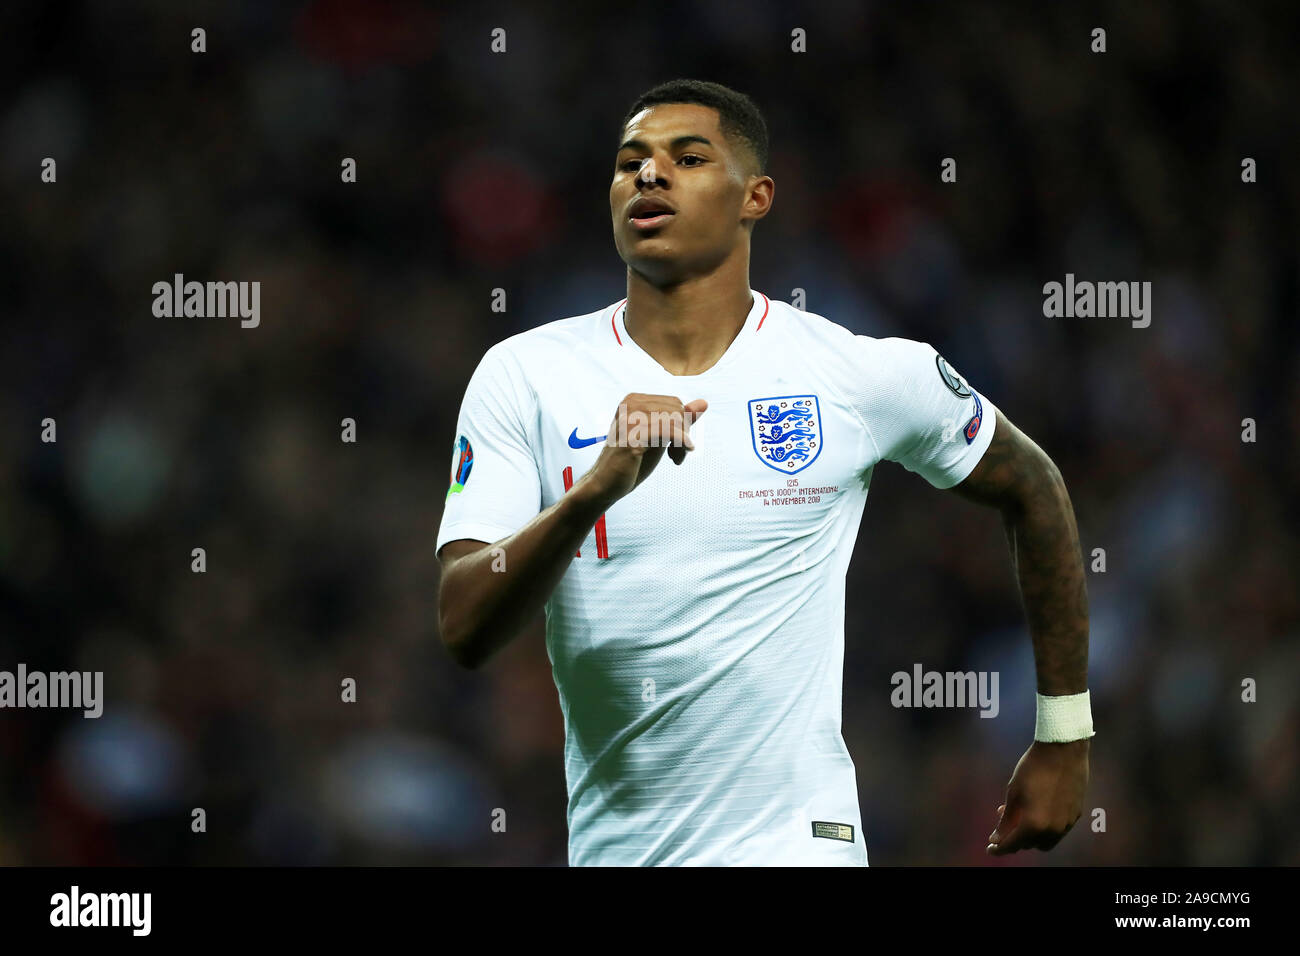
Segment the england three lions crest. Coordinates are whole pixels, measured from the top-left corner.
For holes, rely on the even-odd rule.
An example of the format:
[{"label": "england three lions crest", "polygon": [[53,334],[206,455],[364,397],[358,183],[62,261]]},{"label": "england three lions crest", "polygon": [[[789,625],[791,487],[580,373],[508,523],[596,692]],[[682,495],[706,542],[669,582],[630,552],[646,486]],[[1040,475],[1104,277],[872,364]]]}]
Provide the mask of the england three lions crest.
[{"label": "england three lions crest", "polygon": [[794,474],[810,466],[820,453],[822,446],[822,433],[818,400],[815,395],[792,395],[750,400],[748,405],[753,447],[760,460],[771,468],[786,474]]}]

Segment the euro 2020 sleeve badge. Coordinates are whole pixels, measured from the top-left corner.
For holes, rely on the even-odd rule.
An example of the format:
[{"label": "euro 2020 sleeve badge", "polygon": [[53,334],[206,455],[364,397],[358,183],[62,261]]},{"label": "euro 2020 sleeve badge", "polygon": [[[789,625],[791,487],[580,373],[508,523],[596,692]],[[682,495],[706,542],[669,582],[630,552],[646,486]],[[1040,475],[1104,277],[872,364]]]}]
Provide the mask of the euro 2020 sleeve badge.
[{"label": "euro 2020 sleeve badge", "polygon": [[460,435],[453,449],[452,463],[449,488],[446,499],[450,499],[451,495],[462,491],[468,479],[473,463],[473,453],[471,444],[466,436]]}]

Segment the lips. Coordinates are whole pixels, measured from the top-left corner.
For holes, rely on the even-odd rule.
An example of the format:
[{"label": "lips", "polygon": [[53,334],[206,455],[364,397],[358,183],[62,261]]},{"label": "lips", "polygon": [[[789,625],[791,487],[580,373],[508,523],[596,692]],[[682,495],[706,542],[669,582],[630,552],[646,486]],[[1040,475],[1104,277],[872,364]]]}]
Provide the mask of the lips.
[{"label": "lips", "polygon": [[660,216],[676,214],[675,208],[664,200],[652,197],[642,196],[632,202],[628,208],[628,217],[634,220],[654,218]]}]

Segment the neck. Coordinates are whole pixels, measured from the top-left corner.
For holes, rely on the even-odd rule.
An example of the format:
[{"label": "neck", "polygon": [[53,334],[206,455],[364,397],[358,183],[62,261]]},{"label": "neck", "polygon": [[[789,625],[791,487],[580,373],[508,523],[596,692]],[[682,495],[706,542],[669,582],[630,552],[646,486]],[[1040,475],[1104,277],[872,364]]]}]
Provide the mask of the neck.
[{"label": "neck", "polygon": [[676,285],[664,287],[655,286],[639,274],[629,270],[624,324],[627,332],[639,347],[673,375],[698,375],[717,364],[743,327],[753,303],[746,270],[732,275],[714,274],[688,279]]}]

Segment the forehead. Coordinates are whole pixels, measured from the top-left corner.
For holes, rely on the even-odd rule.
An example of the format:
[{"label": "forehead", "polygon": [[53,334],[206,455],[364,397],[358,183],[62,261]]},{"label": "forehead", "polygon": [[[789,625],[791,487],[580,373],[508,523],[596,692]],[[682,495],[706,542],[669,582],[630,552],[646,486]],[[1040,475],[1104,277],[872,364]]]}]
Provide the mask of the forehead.
[{"label": "forehead", "polygon": [[696,104],[660,104],[642,110],[633,116],[625,126],[623,140],[636,138],[650,142],[657,140],[671,140],[677,136],[693,134],[704,136],[724,149],[727,144],[720,130],[718,113],[714,108]]}]

